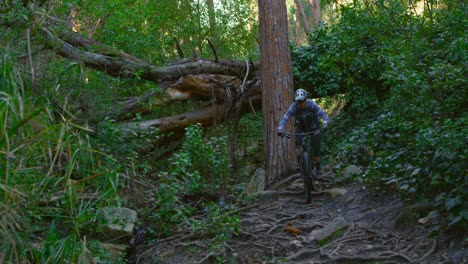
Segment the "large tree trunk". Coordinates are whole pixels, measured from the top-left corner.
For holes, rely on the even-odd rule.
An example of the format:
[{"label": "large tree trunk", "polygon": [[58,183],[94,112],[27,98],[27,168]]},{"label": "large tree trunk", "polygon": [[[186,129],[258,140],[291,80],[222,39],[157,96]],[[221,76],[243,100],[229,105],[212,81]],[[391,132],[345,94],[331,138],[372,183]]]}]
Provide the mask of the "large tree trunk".
[{"label": "large tree trunk", "polygon": [[284,141],[276,135],[276,130],[278,123],[287,109],[289,104],[293,98],[293,81],[291,69],[291,61],[287,28],[287,12],[285,2],[281,1],[259,0],[259,15],[260,37],[261,59],[262,68],[261,75],[263,96],[262,97],[262,106],[264,133],[264,157],[266,176],[266,185],[268,186],[275,182],[292,169],[292,161],[294,157],[294,151],[293,144],[288,141]]}]

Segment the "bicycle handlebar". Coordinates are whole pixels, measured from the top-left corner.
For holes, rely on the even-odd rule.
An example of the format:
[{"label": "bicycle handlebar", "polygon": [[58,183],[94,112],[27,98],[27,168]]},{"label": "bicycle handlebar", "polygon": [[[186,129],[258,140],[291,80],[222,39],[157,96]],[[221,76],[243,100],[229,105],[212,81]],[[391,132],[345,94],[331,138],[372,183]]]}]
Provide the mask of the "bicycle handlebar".
[{"label": "bicycle handlebar", "polygon": [[290,133],[286,132],[282,133],[282,137],[285,137],[289,139],[290,138],[293,136],[303,136],[312,135],[316,135],[320,133],[320,128],[319,130],[315,130],[310,132],[298,133]]}]

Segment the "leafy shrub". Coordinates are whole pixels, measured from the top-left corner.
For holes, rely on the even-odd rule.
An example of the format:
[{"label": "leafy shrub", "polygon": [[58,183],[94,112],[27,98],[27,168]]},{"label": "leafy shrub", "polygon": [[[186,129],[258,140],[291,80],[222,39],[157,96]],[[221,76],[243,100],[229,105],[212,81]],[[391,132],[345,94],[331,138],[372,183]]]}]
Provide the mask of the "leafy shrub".
[{"label": "leafy shrub", "polygon": [[[170,158],[171,164],[168,171],[160,173],[160,184],[157,196],[157,211],[153,216],[159,224],[156,228],[156,232],[166,235],[171,234],[173,227],[183,222],[190,222],[197,226],[196,221],[189,219],[197,208],[190,206],[181,199],[186,195],[203,195],[210,192],[217,193],[225,180],[229,169],[227,157],[226,140],[222,137],[213,137],[209,139],[204,138],[204,134],[200,125],[186,127],[185,140],[180,150]],[[236,220],[228,217],[226,208],[218,208],[213,204],[207,205],[212,211],[220,213],[213,215],[209,213],[203,221],[208,221],[212,225],[219,220],[225,218],[228,222]],[[223,225],[223,222],[219,222],[218,225]]]},{"label": "leafy shrub", "polygon": [[[468,192],[466,174],[466,106],[467,90],[466,71],[465,10],[464,5],[453,1],[438,2],[440,9],[435,8],[434,1],[427,1],[431,8],[426,8],[423,14],[415,14],[412,7],[397,1],[377,1],[373,3],[360,3],[356,1],[341,9],[342,16],[336,25],[330,25],[316,31],[311,37],[311,46],[293,49],[295,82],[314,90],[320,95],[344,93],[346,100],[352,104],[347,113],[339,115],[325,136],[326,145],[333,145],[333,138],[340,137],[347,139],[329,149],[334,153],[340,152],[338,170],[346,165],[362,162],[359,151],[366,149],[375,155],[363,165],[369,170],[357,180],[397,189],[405,199],[433,201],[438,207],[438,213],[446,217],[450,226],[466,226],[468,218],[466,206],[463,202]],[[371,121],[361,113],[369,113],[368,106],[377,106],[373,111],[384,114]]]},{"label": "leafy shrub", "polygon": [[[185,175],[182,173],[192,173],[190,177],[200,178],[201,175],[204,180],[208,180],[212,182],[211,188],[218,188],[224,182],[229,171],[229,165],[227,155],[226,139],[224,136],[216,137],[212,137],[208,140],[203,139],[204,133],[202,127],[198,125],[186,127],[186,137],[181,149],[180,154],[176,154],[173,162],[171,168],[179,177]],[[178,161],[182,158],[182,162]],[[199,172],[198,173],[193,174],[193,172]]]},{"label": "leafy shrub", "polygon": [[387,63],[386,52],[390,49],[389,40],[397,36],[392,20],[378,4],[371,4],[365,5],[355,0],[350,6],[342,6],[340,19],[337,24],[324,26],[313,32],[310,36],[310,44],[305,47],[292,47],[292,62],[295,85],[313,91],[320,96],[333,95],[341,93],[346,95],[348,101],[352,101],[352,109],[359,112],[365,111],[370,107],[374,108],[378,106],[382,91],[386,89],[380,79],[381,75],[385,70]]},{"label": "leafy shrub", "polygon": [[[93,220],[94,211],[97,205],[107,203],[114,203],[119,186],[119,168],[105,155],[95,150],[88,137],[84,132],[87,128],[74,123],[67,106],[61,106],[61,113],[52,107],[46,98],[41,97],[34,99],[41,104],[36,105],[29,92],[28,82],[23,77],[20,65],[16,63],[9,50],[0,49],[0,82],[2,86],[0,93],[0,187],[0,210],[2,214],[0,221],[0,254],[3,260],[9,263],[32,262],[78,262],[86,257],[90,257],[83,234],[88,229],[86,224]],[[51,229],[48,234],[43,231]]]},{"label": "leafy shrub", "polygon": [[382,75],[382,80],[392,87],[391,92],[391,99],[387,102],[389,107],[395,112],[409,118],[415,118],[415,116],[429,116],[435,119],[460,117],[466,110],[467,85],[466,72],[466,51],[465,30],[463,26],[465,23],[464,6],[457,5],[450,9],[434,11],[427,15],[433,18],[429,20],[422,19],[413,21],[413,30],[409,40],[404,41],[409,45],[394,44],[397,52],[391,53],[388,57],[389,63],[387,69]]},{"label": "leafy shrub", "polygon": [[199,221],[193,221],[191,224],[194,231],[207,235],[216,237],[217,242],[224,242],[230,240],[233,234],[237,234],[240,229],[240,224],[239,217],[235,215],[230,215],[228,212],[234,208],[234,206],[222,203],[218,204],[212,203],[208,203],[204,210],[206,217]]},{"label": "leafy shrub", "polygon": [[399,115],[387,113],[371,124],[355,130],[349,138],[342,144],[343,156],[352,155],[352,151],[363,145],[371,146],[375,154],[375,159],[370,163],[368,171],[359,179],[367,183],[382,185],[397,189],[404,199],[433,201],[438,207],[439,212],[449,220],[449,225],[466,224],[468,208],[462,201],[467,198],[467,181],[465,173],[468,168],[465,161],[468,153],[465,147],[467,142],[466,137],[468,121],[467,116],[454,120],[447,120],[439,126],[431,126],[430,119],[414,121],[403,120]]}]

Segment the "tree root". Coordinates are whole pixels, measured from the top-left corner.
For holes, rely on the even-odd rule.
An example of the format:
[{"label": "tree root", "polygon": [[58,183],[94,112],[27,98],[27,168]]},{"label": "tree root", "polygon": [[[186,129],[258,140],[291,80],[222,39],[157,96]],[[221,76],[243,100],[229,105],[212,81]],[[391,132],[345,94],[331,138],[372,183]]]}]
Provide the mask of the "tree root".
[{"label": "tree root", "polygon": [[301,213],[291,216],[279,219],[280,220],[275,221],[275,224],[281,224],[285,222],[294,220],[299,219],[306,219],[308,215],[304,213]]},{"label": "tree root", "polygon": [[381,255],[371,256],[333,256],[330,254],[321,251],[321,255],[328,258],[330,261],[337,262],[342,262],[361,261],[365,262],[374,261],[382,261],[395,259],[402,259],[409,263],[413,262],[410,258],[405,255],[398,253],[390,251],[381,252]]},{"label": "tree root", "polygon": [[418,262],[421,263],[426,259],[432,254],[434,253],[437,243],[437,239],[434,239],[432,245],[428,251],[420,258]]},{"label": "tree root", "polygon": [[240,212],[247,211],[253,208],[259,207],[261,205],[259,204],[255,204],[247,206],[231,211],[228,215],[230,216],[234,215]]},{"label": "tree root", "polygon": [[204,257],[198,261],[194,263],[199,264],[206,263],[206,262],[209,258],[213,256],[213,254],[209,253],[211,254],[208,254]]},{"label": "tree root", "polygon": [[320,249],[303,249],[286,258],[289,264],[290,263],[300,262],[302,260],[312,259],[312,257],[317,255],[320,253]]},{"label": "tree root", "polygon": [[[349,204],[344,200],[327,200],[321,201],[325,206],[318,209],[312,208],[300,201],[299,197],[283,197],[270,203],[257,203],[237,209],[230,214],[239,214],[242,220],[240,232],[233,235],[233,239],[225,243],[215,251],[210,251],[210,244],[215,242],[194,232],[180,232],[171,237],[160,240],[152,247],[153,255],[164,253],[161,257],[172,261],[174,256],[183,258],[188,257],[194,263],[210,263],[221,257],[226,257],[240,263],[261,263],[262,257],[267,257],[267,263],[384,263],[424,263],[434,257],[441,261],[448,256],[441,256],[437,250],[438,244],[445,243],[425,237],[410,236],[394,232],[388,221],[383,217],[388,217],[392,211],[387,208],[381,203],[367,203],[367,199],[358,196],[351,201],[352,206],[344,206],[346,212],[330,211],[337,207],[342,207],[344,203]],[[320,249],[316,248],[319,242],[311,240],[309,234],[319,226],[323,226],[332,220],[334,215],[340,215],[349,216],[350,222],[347,228],[329,238]],[[300,233],[289,233],[286,229],[288,221],[295,228],[300,229]],[[284,194],[304,194],[301,192],[285,192],[283,188],[273,192]],[[376,208],[372,212],[356,210],[360,208]],[[187,252],[186,248],[198,248],[197,252]],[[358,220],[360,212],[366,216]],[[290,177],[286,182],[291,182],[296,177]],[[170,253],[172,248],[178,248],[175,252]],[[355,204],[360,204],[355,208],[349,209]],[[392,201],[392,207],[397,205]],[[180,228],[187,229],[188,225]]]},{"label": "tree root", "polygon": [[267,231],[266,234],[270,234],[276,230],[277,229],[279,229],[283,227],[279,225],[275,225]]},{"label": "tree root", "polygon": [[284,186],[284,185],[288,185],[289,182],[298,179],[296,178],[300,178],[300,175],[298,174],[294,174],[290,176],[269,187],[268,190],[277,190]]}]

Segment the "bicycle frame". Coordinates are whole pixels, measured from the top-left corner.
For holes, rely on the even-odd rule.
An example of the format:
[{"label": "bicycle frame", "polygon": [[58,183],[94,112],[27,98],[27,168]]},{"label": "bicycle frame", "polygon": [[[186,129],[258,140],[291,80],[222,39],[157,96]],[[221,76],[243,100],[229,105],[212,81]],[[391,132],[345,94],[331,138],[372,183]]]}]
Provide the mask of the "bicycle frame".
[{"label": "bicycle frame", "polygon": [[311,203],[311,191],[316,189],[314,184],[316,175],[316,166],[315,162],[311,158],[310,153],[310,143],[312,135],[316,135],[321,132],[317,130],[317,131],[308,132],[304,133],[283,133],[289,140],[292,136],[296,136],[296,141],[298,136],[304,137],[302,140],[300,148],[300,161],[301,174],[304,180],[304,184],[306,197],[306,203]]},{"label": "bicycle frame", "polygon": [[301,143],[301,154],[300,152],[301,156],[304,152],[311,153],[310,144],[311,146],[311,136],[314,136],[320,133],[320,131],[319,130],[315,130],[315,131],[303,133],[284,133],[284,136],[289,139],[293,136],[296,136],[296,141],[297,139],[297,137],[300,136],[304,137]]}]

